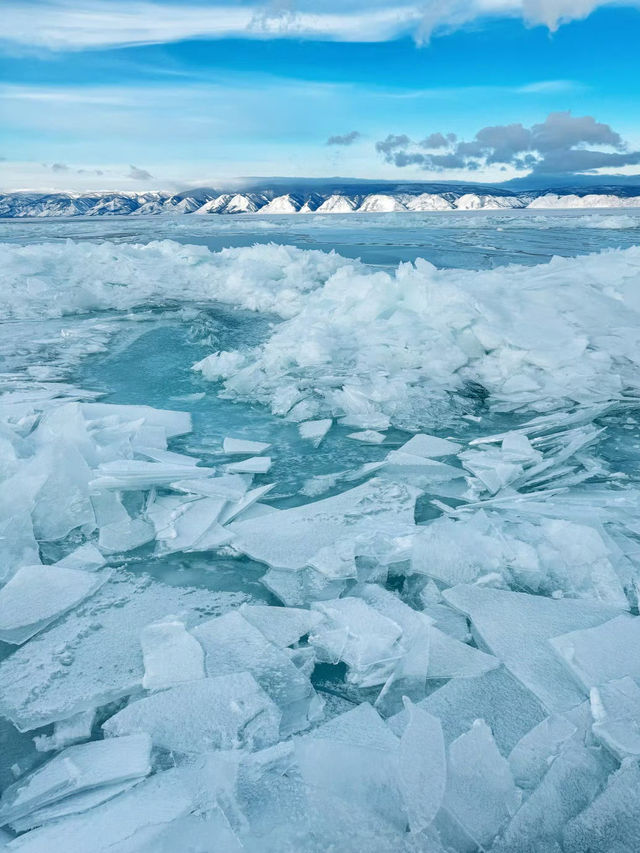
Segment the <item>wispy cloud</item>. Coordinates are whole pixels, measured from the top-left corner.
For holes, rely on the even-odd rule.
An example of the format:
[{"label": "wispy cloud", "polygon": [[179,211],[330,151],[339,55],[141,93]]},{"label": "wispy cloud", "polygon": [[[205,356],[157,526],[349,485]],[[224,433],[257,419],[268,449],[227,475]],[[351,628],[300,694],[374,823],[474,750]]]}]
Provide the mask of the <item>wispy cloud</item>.
[{"label": "wispy cloud", "polygon": [[106,0],[9,0],[2,5],[3,24],[0,42],[11,45],[45,48],[54,51],[85,50],[170,42],[198,38],[218,39],[236,37],[260,39],[279,38],[302,38],[358,42],[381,42],[411,34],[417,41],[426,42],[434,33],[450,31],[481,19],[502,16],[521,18],[528,25],[545,25],[552,31],[567,21],[584,18],[597,8],[609,5],[639,6],[640,0],[422,0],[411,2],[364,0],[299,0],[286,5],[251,2],[240,5],[212,0],[205,4],[169,2]]}]

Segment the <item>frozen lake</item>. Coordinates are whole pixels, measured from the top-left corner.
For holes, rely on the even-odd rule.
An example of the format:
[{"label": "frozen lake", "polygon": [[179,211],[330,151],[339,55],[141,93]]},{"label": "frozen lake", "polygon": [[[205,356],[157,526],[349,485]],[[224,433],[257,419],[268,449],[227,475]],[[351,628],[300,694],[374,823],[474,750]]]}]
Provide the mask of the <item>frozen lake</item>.
[{"label": "frozen lake", "polygon": [[[0,220],[0,688],[0,814],[12,851],[49,852],[64,839],[65,849],[86,853],[95,835],[106,831],[116,851],[384,851],[543,850],[558,841],[576,853],[597,822],[611,819],[610,794],[639,791],[638,586],[640,582],[640,211],[522,211],[399,214]],[[563,795],[562,814],[549,808]]]}]

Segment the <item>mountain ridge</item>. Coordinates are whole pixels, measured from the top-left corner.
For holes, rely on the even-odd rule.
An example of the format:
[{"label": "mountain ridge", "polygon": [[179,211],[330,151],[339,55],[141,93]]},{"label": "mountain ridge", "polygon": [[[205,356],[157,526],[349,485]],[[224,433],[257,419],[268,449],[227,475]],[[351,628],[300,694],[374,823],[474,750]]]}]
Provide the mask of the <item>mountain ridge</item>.
[{"label": "mountain ridge", "polygon": [[640,208],[640,186],[614,187],[568,187],[549,190],[510,191],[490,186],[454,184],[444,185],[436,192],[432,183],[394,183],[383,185],[379,182],[341,183],[335,182],[302,189],[294,183],[262,187],[258,186],[223,190],[205,187],[174,193],[161,191],[53,192],[49,193],[24,191],[0,194],[0,218],[30,218],[117,215],[156,215],[169,213],[185,215],[320,214],[340,214],[382,212],[519,209],[527,208],[542,209]]}]

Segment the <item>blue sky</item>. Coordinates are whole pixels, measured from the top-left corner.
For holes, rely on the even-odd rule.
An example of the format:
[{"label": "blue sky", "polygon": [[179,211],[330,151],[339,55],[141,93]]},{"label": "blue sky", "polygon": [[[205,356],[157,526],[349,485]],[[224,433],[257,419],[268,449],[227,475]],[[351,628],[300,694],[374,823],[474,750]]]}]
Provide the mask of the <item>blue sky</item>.
[{"label": "blue sky", "polygon": [[306,0],[262,6],[246,2],[139,3],[120,0],[4,0],[0,52],[0,189],[150,189],[212,184],[235,176],[274,175],[443,180],[503,180],[532,172],[550,174],[588,170],[632,174],[640,172],[640,1],[618,4],[593,0],[423,0],[418,4],[355,0]]}]

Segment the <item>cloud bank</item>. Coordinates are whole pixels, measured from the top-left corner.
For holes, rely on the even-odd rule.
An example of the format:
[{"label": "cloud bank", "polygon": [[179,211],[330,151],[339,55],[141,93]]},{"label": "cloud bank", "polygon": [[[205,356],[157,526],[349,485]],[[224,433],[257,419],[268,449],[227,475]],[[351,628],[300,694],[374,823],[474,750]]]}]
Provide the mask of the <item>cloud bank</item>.
[{"label": "cloud bank", "polygon": [[188,39],[259,38],[294,38],[358,42],[380,42],[410,35],[418,42],[427,42],[434,33],[451,31],[478,20],[500,17],[519,18],[527,25],[543,25],[553,31],[566,22],[585,18],[599,7],[612,6],[640,7],[640,0],[420,0],[416,2],[392,0],[294,0],[284,6],[276,2],[236,4],[211,0],[205,4],[192,3],[113,0],[6,0],[2,4],[2,27],[0,43],[60,51],[113,48],[125,46],[175,42]]},{"label": "cloud bank", "polygon": [[621,136],[607,124],[599,122],[592,116],[573,116],[570,111],[550,113],[544,122],[527,127],[519,123],[490,126],[480,129],[470,141],[458,140],[455,134],[432,133],[421,141],[415,142],[405,135],[390,135],[376,143],[376,149],[383,157],[385,161],[398,167],[416,166],[431,171],[445,171],[451,169],[465,169],[474,171],[491,166],[508,166],[535,174],[569,174],[640,165],[640,151],[629,150]]}]

